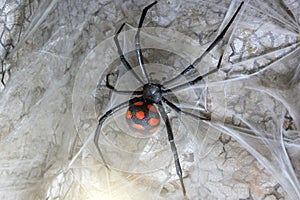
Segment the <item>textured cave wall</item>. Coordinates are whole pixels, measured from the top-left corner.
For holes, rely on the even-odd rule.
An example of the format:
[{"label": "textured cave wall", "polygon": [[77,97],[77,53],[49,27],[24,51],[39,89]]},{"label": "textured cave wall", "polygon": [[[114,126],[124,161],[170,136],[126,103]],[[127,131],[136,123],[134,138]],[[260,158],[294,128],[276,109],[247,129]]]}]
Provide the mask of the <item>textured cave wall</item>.
[{"label": "textured cave wall", "polygon": [[[118,131],[107,127],[108,139],[125,148],[139,148],[144,151],[137,156],[120,152],[121,157],[108,151],[106,155],[119,170],[108,170],[104,168],[91,139],[97,127],[97,117],[113,104],[120,101],[121,97],[109,95],[108,91],[97,87],[102,83],[105,73],[116,70],[120,66],[112,37],[123,22],[128,22],[124,34],[120,35],[121,45],[128,53],[135,47],[131,29],[137,26],[141,11],[149,3],[145,1],[37,1],[0,1],[0,54],[1,63],[0,110],[0,199],[182,199],[181,191],[165,136],[158,137],[145,144],[141,141],[133,142],[113,135]],[[299,73],[300,54],[299,45],[299,1],[245,1],[242,10],[224,39],[207,57],[197,69],[202,74],[215,67],[220,54],[224,54],[221,69],[191,91],[201,91],[201,100],[212,113],[212,122],[202,122],[182,116],[173,120],[189,199],[299,199],[300,147]],[[145,52],[145,58],[150,64],[155,62],[152,74],[156,79],[168,77],[170,71],[188,64],[198,57],[224,27],[238,6],[239,1],[160,1],[147,14],[144,26],[156,28],[142,30],[142,46],[154,49]],[[181,105],[190,104],[194,110],[197,106],[191,92],[176,94]],[[144,167],[131,170],[125,167],[133,163],[138,166],[137,158],[143,161]],[[130,83],[126,87],[134,87],[129,75],[125,74],[121,80]],[[158,63],[163,63],[166,68],[161,68]],[[134,62],[134,55],[127,55]],[[122,88],[122,82],[116,81]],[[117,119],[111,123],[120,123]]]}]

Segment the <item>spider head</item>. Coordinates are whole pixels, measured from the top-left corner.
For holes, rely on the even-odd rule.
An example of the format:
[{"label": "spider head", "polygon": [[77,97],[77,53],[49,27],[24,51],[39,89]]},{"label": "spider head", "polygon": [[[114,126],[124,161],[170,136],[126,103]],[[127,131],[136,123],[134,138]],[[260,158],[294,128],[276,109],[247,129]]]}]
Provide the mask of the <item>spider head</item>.
[{"label": "spider head", "polygon": [[147,101],[151,103],[159,103],[161,101],[162,97],[162,93],[161,86],[158,84],[150,83],[143,85],[143,98]]}]

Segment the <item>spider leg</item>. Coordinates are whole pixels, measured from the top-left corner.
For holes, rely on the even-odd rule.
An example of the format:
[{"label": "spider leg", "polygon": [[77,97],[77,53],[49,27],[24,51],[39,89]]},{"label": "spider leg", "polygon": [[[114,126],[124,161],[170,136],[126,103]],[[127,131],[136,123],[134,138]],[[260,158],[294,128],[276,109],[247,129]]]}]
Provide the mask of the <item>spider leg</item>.
[{"label": "spider leg", "polygon": [[1,82],[5,88],[5,86],[6,86],[4,82],[4,79],[5,73],[3,65],[4,67],[4,62],[2,59],[1,64],[1,73],[0,71],[1,77]]},{"label": "spider leg", "polygon": [[110,73],[106,75],[106,87],[117,93],[121,94],[125,94],[138,95],[142,95],[143,93],[143,91],[136,91],[120,90],[116,89],[114,86],[110,84],[109,80],[109,76],[112,74]]},{"label": "spider leg", "polygon": [[185,186],[183,180],[182,171],[178,155],[177,150],[175,143],[173,134],[171,125],[169,119],[165,110],[161,102],[157,104],[161,115],[165,123],[167,129],[168,139],[170,144],[174,159],[176,170],[178,176],[180,181],[183,193],[183,195],[186,200],[186,197],[187,199]]},{"label": "spider leg", "polygon": [[178,113],[182,113],[190,116],[194,118],[200,120],[198,119],[203,120],[209,120],[212,118],[209,115],[205,117],[199,116],[195,114],[184,111],[168,100],[166,98],[162,97],[162,101],[166,103],[166,104],[172,108]]},{"label": "spider leg", "polygon": [[203,58],[221,41],[231,25],[239,12],[241,8],[244,3],[243,1],[242,1],[232,17],[228,23],[222,31],[210,45],[194,62],[183,70],[180,74],[162,84],[164,85],[169,84],[177,80],[181,77],[185,75],[190,71],[196,67],[193,67],[200,63]]},{"label": "spider leg", "polygon": [[98,121],[97,129],[96,129],[94,137],[94,143],[101,158],[105,167],[109,169],[109,168],[104,158],[104,156],[98,144],[100,132],[103,124],[107,118],[120,110],[127,107],[129,106],[127,105],[131,105],[138,101],[142,100],[142,97],[135,97],[118,105],[111,109],[106,112]]},{"label": "spider leg", "polygon": [[163,90],[161,91],[166,94],[172,92],[187,88],[188,87],[194,85],[200,81],[207,76],[214,73],[219,70],[221,63],[223,55],[220,56],[220,57],[216,68],[210,71],[203,75],[198,76],[198,77],[193,80],[179,85],[169,89]]},{"label": "spider leg", "polygon": [[140,44],[140,30],[142,26],[146,15],[148,10],[158,2],[156,1],[154,1],[154,2],[143,9],[142,14],[140,19],[138,28],[135,36],[136,52],[138,61],[143,75],[147,83],[149,83],[149,77],[144,66],[143,57]]},{"label": "spider leg", "polygon": [[121,31],[123,28],[125,24],[124,22],[122,25],[116,33],[114,37],[114,41],[118,50],[118,52],[120,56],[121,61],[126,69],[131,72],[138,82],[139,82],[143,85],[144,83],[139,77],[133,69],[129,63],[126,59],[123,53],[123,51],[122,51],[118,40],[118,36]]}]

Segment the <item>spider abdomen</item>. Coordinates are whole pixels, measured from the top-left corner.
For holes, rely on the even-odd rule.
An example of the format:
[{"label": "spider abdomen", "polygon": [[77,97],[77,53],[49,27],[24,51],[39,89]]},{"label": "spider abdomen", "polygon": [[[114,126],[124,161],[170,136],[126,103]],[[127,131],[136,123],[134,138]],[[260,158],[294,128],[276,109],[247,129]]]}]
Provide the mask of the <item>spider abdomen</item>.
[{"label": "spider abdomen", "polygon": [[159,126],[160,122],[160,117],[157,109],[152,103],[148,103],[143,101],[139,101],[135,103],[130,105],[126,113],[126,120],[131,130],[135,131],[136,134],[141,135],[148,135],[153,133],[156,132]]}]

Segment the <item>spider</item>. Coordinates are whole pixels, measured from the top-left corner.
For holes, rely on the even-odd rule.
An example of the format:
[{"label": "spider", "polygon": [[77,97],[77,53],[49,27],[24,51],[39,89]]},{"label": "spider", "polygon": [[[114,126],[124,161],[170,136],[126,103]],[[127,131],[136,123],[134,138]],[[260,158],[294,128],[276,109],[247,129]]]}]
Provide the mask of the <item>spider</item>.
[{"label": "spider", "polygon": [[165,97],[166,95],[176,91],[180,91],[186,88],[194,85],[198,83],[205,77],[218,71],[220,67],[222,59],[222,54],[219,58],[216,68],[191,80],[172,87],[166,87],[165,85],[172,83],[179,79],[182,76],[186,75],[198,65],[205,56],[220,42],[231,25],[245,2],[241,2],[226,26],[205,51],[179,74],[172,78],[162,83],[157,83],[152,80],[151,79],[144,66],[142,51],[140,43],[140,32],[146,15],[149,9],[155,5],[158,1],[155,1],[143,9],[135,36],[135,43],[137,60],[142,73],[142,78],[135,72],[125,57],[118,41],[118,36],[124,27],[125,23],[119,28],[114,37],[114,41],[121,61],[126,70],[131,72],[132,77],[136,79],[140,84],[142,86],[140,90],[131,91],[127,90],[119,90],[109,82],[110,72],[106,76],[106,83],[105,87],[114,92],[119,94],[132,95],[132,98],[112,108],[99,118],[97,129],[94,136],[94,142],[98,152],[105,166],[109,169],[98,143],[99,139],[99,135],[103,124],[109,117],[123,109],[128,108],[125,117],[130,129],[141,135],[146,135],[153,134],[158,128],[162,119],[166,127],[168,139],[173,155],[176,170],[182,189],[183,197],[187,200],[187,194],[183,179],[183,175],[172,130],[172,125],[165,108],[168,107],[179,113],[201,120],[210,120],[210,115],[200,116],[183,110]]}]

